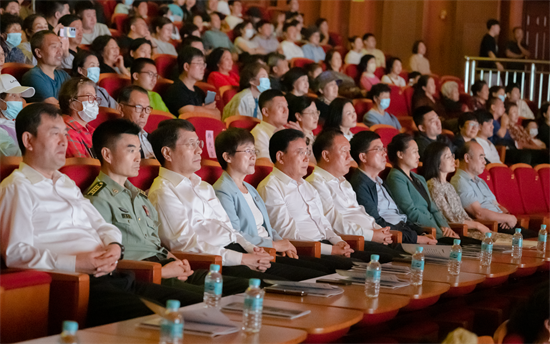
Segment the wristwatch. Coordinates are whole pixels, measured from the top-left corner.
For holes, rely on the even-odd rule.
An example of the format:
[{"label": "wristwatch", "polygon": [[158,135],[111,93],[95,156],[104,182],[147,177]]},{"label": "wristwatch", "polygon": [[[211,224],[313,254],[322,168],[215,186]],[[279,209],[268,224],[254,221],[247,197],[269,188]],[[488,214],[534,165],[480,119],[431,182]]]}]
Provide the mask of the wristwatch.
[{"label": "wristwatch", "polygon": [[124,257],[125,249],[124,245],[120,244],[122,243],[115,242],[113,242],[108,245],[110,245],[115,244],[119,246],[121,250],[121,254],[119,260],[122,260]]}]

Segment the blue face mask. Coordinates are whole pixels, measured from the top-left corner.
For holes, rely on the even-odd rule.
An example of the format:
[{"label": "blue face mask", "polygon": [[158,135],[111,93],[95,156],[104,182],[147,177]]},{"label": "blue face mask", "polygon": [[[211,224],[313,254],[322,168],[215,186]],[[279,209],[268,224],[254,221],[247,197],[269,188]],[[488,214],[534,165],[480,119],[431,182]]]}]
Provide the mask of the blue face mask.
[{"label": "blue face mask", "polygon": [[260,78],[260,83],[257,87],[260,93],[261,93],[267,90],[271,89],[270,81],[269,78]]},{"label": "blue face mask", "polygon": [[8,32],[6,41],[11,48],[17,47],[17,46],[21,44],[22,38],[22,34],[20,33],[9,33]]},{"label": "blue face mask", "polygon": [[503,95],[498,95],[498,98],[502,100],[502,102],[505,102],[505,96]]},{"label": "blue face mask", "polygon": [[386,110],[390,105],[390,98],[385,98],[380,100],[380,107],[384,110]]},{"label": "blue face mask", "polygon": [[169,18],[171,22],[175,22],[175,16],[174,15],[171,15],[167,17]]},{"label": "blue face mask", "polygon": [[100,72],[100,68],[98,67],[91,67],[87,69],[87,77],[95,83],[97,83],[99,80]]},{"label": "blue face mask", "polygon": [[134,0],[124,0],[124,2],[127,6],[131,6],[133,4]]},{"label": "blue face mask", "polygon": [[19,101],[8,101],[4,103],[7,105],[7,109],[2,111],[3,114],[6,118],[11,120],[15,120],[20,111],[23,109],[23,102]]}]

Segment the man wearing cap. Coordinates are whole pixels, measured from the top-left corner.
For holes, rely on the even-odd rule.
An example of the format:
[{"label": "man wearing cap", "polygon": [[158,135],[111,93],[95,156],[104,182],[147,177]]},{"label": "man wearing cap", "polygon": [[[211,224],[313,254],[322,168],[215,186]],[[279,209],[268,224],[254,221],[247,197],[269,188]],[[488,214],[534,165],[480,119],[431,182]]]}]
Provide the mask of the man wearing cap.
[{"label": "man wearing cap", "polygon": [[66,71],[57,68],[61,65],[63,58],[63,44],[60,38],[54,32],[47,30],[36,32],[31,38],[31,49],[37,61],[37,65],[24,74],[22,78],[22,84],[36,88],[36,93],[31,97],[30,102],[45,102],[58,105],[58,96],[62,83],[71,78]]},{"label": "man wearing cap", "polygon": [[[23,109],[23,97],[27,98],[32,97],[35,93],[35,89],[31,87],[23,87],[12,75],[6,74],[0,74],[0,128],[4,131],[0,137],[0,146],[9,147],[13,144],[17,145],[17,140],[15,128],[15,120],[20,111]],[[4,155],[15,155],[20,156],[19,150],[9,149],[4,148]]]},{"label": "man wearing cap", "polygon": [[342,81],[337,75],[329,71],[325,71],[320,74],[315,78],[314,83],[314,88],[319,95],[315,102],[317,108],[320,112],[320,118],[324,121],[328,118],[329,106],[334,99],[337,98],[338,94],[339,87]]}]

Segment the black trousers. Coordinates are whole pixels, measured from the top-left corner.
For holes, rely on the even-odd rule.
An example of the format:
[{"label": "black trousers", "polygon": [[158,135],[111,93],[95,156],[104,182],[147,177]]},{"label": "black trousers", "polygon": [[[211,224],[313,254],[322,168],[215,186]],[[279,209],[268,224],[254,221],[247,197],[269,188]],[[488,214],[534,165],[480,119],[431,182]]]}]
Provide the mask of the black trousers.
[{"label": "black trousers", "polygon": [[511,234],[511,235],[515,234],[515,228],[519,228],[523,229],[521,231],[523,238],[531,238],[538,237],[538,232],[525,228],[517,226],[514,228],[504,228],[499,222],[498,227],[498,232],[500,233]]},{"label": "black trousers", "polygon": [[[460,238],[461,242],[461,246],[466,245],[481,245],[481,241],[473,238],[461,236]],[[454,241],[455,238],[447,237],[443,237],[439,239],[436,240],[438,241],[437,245],[453,245]]]},{"label": "black trousers", "polygon": [[[233,266],[224,266],[222,272],[230,276],[248,278],[270,279],[281,280],[301,281],[302,280],[309,279],[326,275],[326,273],[318,270],[303,266],[283,264],[276,262],[271,262],[271,266],[264,273],[252,270],[245,265]],[[247,253],[240,244],[232,243],[224,248],[229,249],[242,253]]]},{"label": "black trousers", "polygon": [[114,272],[110,275],[99,277],[90,276],[90,290],[86,323],[87,327],[91,327],[134,318],[154,313],[140,300],[140,297],[150,300],[164,306],[167,300],[174,299],[180,301],[182,306],[189,305],[202,302],[203,296],[197,293],[166,286],[136,281],[133,273],[122,273]]},{"label": "black trousers", "polygon": [[[380,263],[392,262],[393,258],[399,256],[399,252],[394,249],[383,244],[365,241],[364,251],[356,251],[351,254],[349,258],[343,256],[331,255],[322,255],[321,258],[329,266],[334,269],[338,269],[349,270],[353,265],[353,260],[358,261],[369,262],[372,254],[378,254]],[[322,240],[321,243],[325,244],[332,245],[328,240]]]},{"label": "black trousers", "polygon": [[[186,281],[182,281],[176,278],[162,279],[162,285],[176,288],[203,295],[205,279],[208,273],[207,270],[200,269],[195,271]],[[248,287],[249,283],[248,279],[229,276],[223,276],[223,288],[222,295],[225,296],[241,293],[245,291]],[[222,275],[224,274],[225,266],[222,270]]]}]

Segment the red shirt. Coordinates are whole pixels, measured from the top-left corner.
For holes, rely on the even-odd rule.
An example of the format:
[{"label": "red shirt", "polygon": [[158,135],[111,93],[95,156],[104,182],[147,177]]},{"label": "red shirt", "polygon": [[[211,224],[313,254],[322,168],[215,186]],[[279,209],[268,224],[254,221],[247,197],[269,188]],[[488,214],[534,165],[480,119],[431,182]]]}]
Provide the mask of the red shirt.
[{"label": "red shirt", "polygon": [[224,86],[232,85],[233,86],[239,86],[239,83],[240,79],[239,75],[235,73],[231,71],[230,70],[229,75],[225,75],[219,72],[211,72],[208,78],[207,83],[212,85],[216,87],[218,89]]},{"label": "red shirt", "polygon": [[67,139],[68,137],[68,143],[66,155],[67,158],[74,157],[95,157],[92,148],[92,135],[95,129],[88,125],[85,127],[76,121],[71,117],[67,115],[63,115],[64,120],[68,128]]}]

